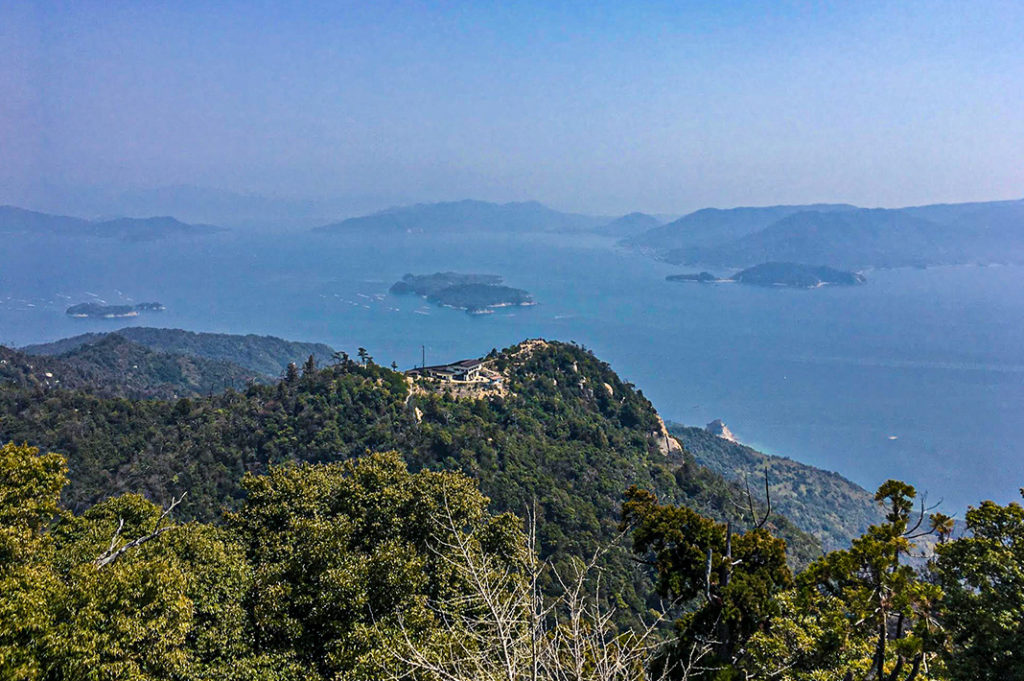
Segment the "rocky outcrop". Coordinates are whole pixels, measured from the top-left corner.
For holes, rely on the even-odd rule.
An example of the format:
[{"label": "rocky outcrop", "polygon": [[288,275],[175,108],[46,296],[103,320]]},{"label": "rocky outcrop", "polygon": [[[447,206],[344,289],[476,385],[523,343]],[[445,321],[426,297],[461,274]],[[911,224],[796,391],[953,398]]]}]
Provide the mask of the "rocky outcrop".
[{"label": "rocky outcrop", "polygon": [[657,426],[655,430],[652,434],[660,452],[664,455],[677,454],[682,454],[683,448],[674,437],[670,435],[662,418],[658,414],[657,419]]},{"label": "rocky outcrop", "polygon": [[721,419],[716,419],[708,424],[705,428],[706,431],[714,435],[722,438],[731,442],[738,442],[733,434]]}]

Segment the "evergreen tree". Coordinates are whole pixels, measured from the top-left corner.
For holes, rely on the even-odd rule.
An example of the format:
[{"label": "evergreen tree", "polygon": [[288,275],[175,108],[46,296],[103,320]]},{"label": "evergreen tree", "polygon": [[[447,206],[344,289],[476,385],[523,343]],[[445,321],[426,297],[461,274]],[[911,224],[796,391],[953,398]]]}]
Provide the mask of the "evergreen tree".
[{"label": "evergreen tree", "polygon": [[290,362],[287,366],[285,373],[284,381],[287,383],[292,384],[298,380],[299,376],[299,372],[297,367],[294,362]]},{"label": "evergreen tree", "polygon": [[628,491],[623,510],[623,527],[633,527],[633,550],[656,571],[658,594],[683,603],[696,604],[676,622],[678,640],[656,664],[671,678],[683,678],[689,670],[686,660],[703,647],[712,655],[700,665],[707,670],[730,670],[743,661],[746,640],[765,627],[778,608],[772,596],[792,585],[792,577],[785,558],[785,542],[771,536],[763,527],[734,535],[729,525],[718,523],[684,507],[660,505],[652,493],[633,487]]},{"label": "evergreen tree", "polygon": [[316,372],[317,368],[315,357],[313,355],[309,355],[308,359],[306,361],[303,366],[302,373],[303,377],[308,377],[313,375]]},{"label": "evergreen tree", "polygon": [[771,627],[753,638],[750,666],[755,677],[778,678],[787,681],[827,679],[864,678],[915,681],[946,678],[940,654],[946,641],[937,619],[942,590],[907,562],[914,549],[914,540],[931,532],[923,529],[925,510],[914,513],[915,488],[900,481],[889,480],[879,488],[874,498],[886,508],[886,523],[871,526],[866,534],[854,540],[850,548],[826,554],[798,576],[796,589],[775,599],[783,615],[774,620]]}]

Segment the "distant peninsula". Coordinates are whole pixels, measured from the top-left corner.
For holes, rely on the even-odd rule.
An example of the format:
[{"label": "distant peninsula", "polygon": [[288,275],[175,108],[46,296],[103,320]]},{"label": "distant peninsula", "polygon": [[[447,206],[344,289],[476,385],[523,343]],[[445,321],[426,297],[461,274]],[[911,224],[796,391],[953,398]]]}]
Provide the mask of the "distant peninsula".
[{"label": "distant peninsula", "polygon": [[707,272],[679,274],[666,277],[667,281],[704,283],[731,282],[760,286],[771,286],[795,288],[817,288],[828,285],[847,286],[862,284],[866,281],[864,276],[855,272],[841,270],[825,266],[815,266],[795,263],[777,262],[770,262],[745,269],[728,278],[719,278]]},{"label": "distant peninsula", "polygon": [[464,274],[452,272],[445,272],[424,275],[407,274],[390,288],[391,294],[417,294],[436,304],[463,310],[474,315],[492,313],[494,308],[513,306],[527,306],[536,304],[527,291],[502,285],[502,276],[487,274]]},{"label": "distant peninsula", "polygon": [[141,312],[158,312],[166,309],[163,304],[156,302],[146,302],[133,305],[109,305],[94,303],[83,303],[74,305],[66,309],[66,315],[77,318],[90,318],[109,319],[135,317]]}]

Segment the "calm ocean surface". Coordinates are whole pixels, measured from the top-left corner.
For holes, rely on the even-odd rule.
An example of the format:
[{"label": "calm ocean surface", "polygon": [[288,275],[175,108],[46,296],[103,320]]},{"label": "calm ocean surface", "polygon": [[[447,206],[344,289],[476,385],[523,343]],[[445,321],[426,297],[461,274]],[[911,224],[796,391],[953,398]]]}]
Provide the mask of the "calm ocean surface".
[{"label": "calm ocean surface", "polygon": [[[870,489],[889,477],[905,478],[956,515],[981,499],[1014,500],[1024,478],[1024,300],[1024,267],[958,267],[868,272],[867,286],[809,291],[669,283],[663,277],[680,269],[617,249],[609,239],[552,235],[356,238],[310,235],[226,235],[187,242],[127,243],[16,237],[4,239],[0,278],[0,344],[21,345],[133,324],[222,332],[270,334],[297,340],[321,341],[351,353],[365,346],[380,364],[418,365],[423,344],[430,364],[479,355],[533,336],[586,344],[647,395],[665,418],[699,426],[721,417],[744,443],[839,472]],[[507,284],[531,291],[540,304],[479,317],[388,294],[388,287],[404,274],[449,270],[503,274]],[[74,320],[63,314],[69,304],[99,299],[109,302],[157,300],[169,310],[131,320]]]}]

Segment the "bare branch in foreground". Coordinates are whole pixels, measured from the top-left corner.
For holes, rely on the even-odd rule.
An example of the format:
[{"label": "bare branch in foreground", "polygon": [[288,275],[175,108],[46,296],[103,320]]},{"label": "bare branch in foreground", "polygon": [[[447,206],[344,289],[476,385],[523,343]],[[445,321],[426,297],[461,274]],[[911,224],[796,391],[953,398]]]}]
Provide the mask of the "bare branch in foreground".
[{"label": "bare branch in foreground", "polygon": [[118,545],[124,525],[124,519],[119,517],[119,525],[112,538],[109,547],[92,562],[97,568],[101,568],[114,562],[126,552],[155,538],[174,527],[173,525],[161,525],[175,507],[184,499],[185,492],[179,498],[173,499],[170,505],[161,513],[156,522],[156,529],[150,533],[129,541],[118,547]]}]

